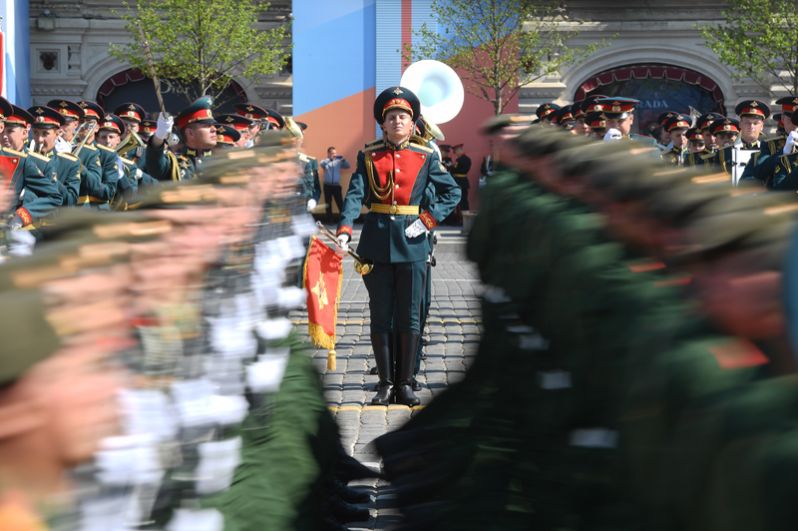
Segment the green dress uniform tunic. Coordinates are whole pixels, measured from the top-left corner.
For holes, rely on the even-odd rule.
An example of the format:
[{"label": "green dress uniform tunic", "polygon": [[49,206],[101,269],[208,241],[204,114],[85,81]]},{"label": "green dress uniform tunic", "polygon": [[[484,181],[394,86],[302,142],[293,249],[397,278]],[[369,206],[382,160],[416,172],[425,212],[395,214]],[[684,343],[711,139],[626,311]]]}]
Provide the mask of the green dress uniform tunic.
[{"label": "green dress uniform tunic", "polygon": [[211,151],[201,152],[184,146],[175,154],[169,151],[165,141],[160,147],[154,147],[150,144],[146,150],[144,171],[158,181],[168,181],[189,180],[194,178],[203,159],[211,155]]},{"label": "green dress uniform tunic", "polygon": [[[357,251],[364,260],[374,263],[374,270],[363,278],[371,299],[371,332],[390,333],[394,324],[398,331],[420,331],[420,306],[424,285],[425,264],[430,252],[430,245],[425,233],[409,239],[404,231],[419,218],[429,230],[435,226],[454,210],[460,198],[460,189],[440,162],[438,154],[421,139],[414,137],[400,146],[395,146],[384,140],[374,141],[358,154],[357,167],[351,179],[344,203],[338,233],[352,234],[352,223],[359,216],[362,204],[368,207]],[[420,208],[426,187],[431,184],[435,189],[435,198],[424,210]],[[393,318],[396,302],[396,323]]]},{"label": "green dress uniform tunic", "polygon": [[29,157],[36,162],[42,172],[57,182],[62,198],[62,202],[60,206],[75,206],[78,200],[80,189],[82,167],[78,158],[68,153],[58,153],[52,152],[46,155],[35,152],[28,152]]},{"label": "green dress uniform tunic", "polygon": [[81,166],[79,195],[70,206],[77,205],[81,196],[89,195],[88,189],[96,189],[100,187],[103,177],[103,167],[100,158],[99,150],[94,145],[84,144],[77,155]]},{"label": "green dress uniform tunic", "polygon": [[[6,185],[13,194],[11,209],[15,216],[19,217],[23,226],[29,225],[36,220],[46,217],[57,207],[61,205],[63,199],[57,180],[44,173],[34,159],[25,153],[5,148],[0,148],[0,156],[4,173],[3,177],[9,179]],[[33,193],[33,197],[25,197],[28,193]]]},{"label": "green dress uniform tunic", "polygon": [[[95,145],[98,161],[94,164],[100,166],[100,178],[97,179],[87,173],[87,179],[81,179],[81,195],[78,200],[78,204],[103,210],[110,210],[110,203],[116,194],[120,173],[118,157],[115,151],[102,145]],[[86,149],[86,145],[81,152]]]},{"label": "green dress uniform tunic", "polygon": [[786,141],[786,137],[779,137],[760,141],[760,152],[752,156],[741,177],[740,182],[757,182],[763,185],[768,185],[767,181],[774,171],[777,164],[777,159],[781,156]]}]

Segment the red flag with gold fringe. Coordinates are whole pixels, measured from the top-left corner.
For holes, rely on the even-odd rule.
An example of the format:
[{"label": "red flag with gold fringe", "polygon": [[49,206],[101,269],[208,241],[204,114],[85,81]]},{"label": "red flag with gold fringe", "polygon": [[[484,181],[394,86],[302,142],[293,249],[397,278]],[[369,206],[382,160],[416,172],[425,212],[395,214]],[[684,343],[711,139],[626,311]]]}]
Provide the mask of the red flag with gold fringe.
[{"label": "red flag with gold fringe", "polygon": [[309,245],[304,267],[303,281],[307,294],[307,299],[309,335],[313,343],[319,347],[328,349],[328,370],[335,370],[335,351],[337,314],[343,278],[342,256],[314,236]]}]

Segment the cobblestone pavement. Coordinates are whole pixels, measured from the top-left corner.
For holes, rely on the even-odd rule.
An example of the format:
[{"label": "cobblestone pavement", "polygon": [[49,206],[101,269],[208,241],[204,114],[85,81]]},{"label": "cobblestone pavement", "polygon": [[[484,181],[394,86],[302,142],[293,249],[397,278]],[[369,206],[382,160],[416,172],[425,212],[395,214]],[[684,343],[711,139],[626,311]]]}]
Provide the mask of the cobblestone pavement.
[{"label": "cobblestone pavement", "polygon": [[[328,403],[340,426],[343,445],[349,453],[372,468],[381,466],[370,442],[380,435],[401,425],[451,383],[462,377],[469,362],[475,354],[480,332],[479,300],[480,286],[475,270],[464,258],[464,239],[459,228],[444,228],[438,231],[439,243],[436,251],[437,265],[433,269],[433,300],[424,337],[428,342],[418,378],[424,387],[419,394],[423,405],[412,409],[402,405],[370,406],[378,376],[368,373],[374,365],[369,335],[368,295],[362,280],[354,270],[351,258],[344,262],[344,276],[337,328],[337,371],[326,371],[327,350],[316,350],[313,361],[324,376],[324,387]],[[399,518],[396,510],[392,509],[392,493],[389,485],[372,480],[351,485],[371,490],[376,496],[370,508],[370,521],[348,524],[351,529],[381,530],[390,528]],[[356,230],[354,241],[359,238]]]}]

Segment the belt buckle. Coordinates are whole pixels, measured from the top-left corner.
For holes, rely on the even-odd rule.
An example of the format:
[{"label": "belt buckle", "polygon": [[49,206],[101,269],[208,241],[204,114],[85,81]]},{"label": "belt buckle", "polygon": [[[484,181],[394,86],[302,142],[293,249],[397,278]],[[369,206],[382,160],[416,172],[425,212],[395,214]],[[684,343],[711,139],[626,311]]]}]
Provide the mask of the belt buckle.
[{"label": "belt buckle", "polygon": [[395,215],[398,211],[398,209],[396,205],[391,205],[389,208],[389,212],[391,215]]}]

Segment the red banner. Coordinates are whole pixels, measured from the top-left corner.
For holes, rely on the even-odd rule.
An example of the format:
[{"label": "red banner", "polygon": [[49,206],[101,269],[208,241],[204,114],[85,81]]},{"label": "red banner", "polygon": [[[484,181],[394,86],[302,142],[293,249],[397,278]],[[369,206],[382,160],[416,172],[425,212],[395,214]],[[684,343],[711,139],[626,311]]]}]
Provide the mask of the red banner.
[{"label": "red banner", "polygon": [[307,292],[307,301],[309,328],[309,334],[314,344],[320,347],[335,350],[335,335],[338,306],[343,279],[342,264],[342,257],[329,247],[315,237],[312,237],[305,260],[303,281]]}]

